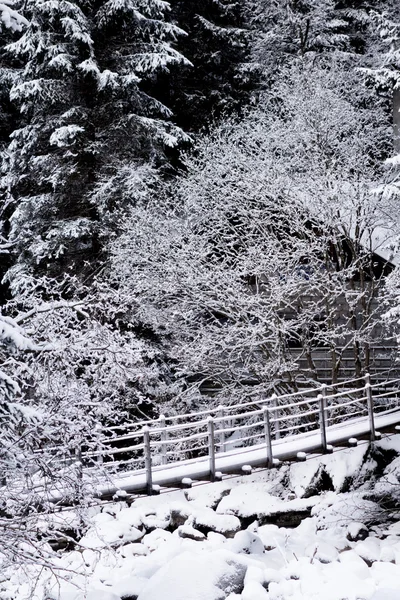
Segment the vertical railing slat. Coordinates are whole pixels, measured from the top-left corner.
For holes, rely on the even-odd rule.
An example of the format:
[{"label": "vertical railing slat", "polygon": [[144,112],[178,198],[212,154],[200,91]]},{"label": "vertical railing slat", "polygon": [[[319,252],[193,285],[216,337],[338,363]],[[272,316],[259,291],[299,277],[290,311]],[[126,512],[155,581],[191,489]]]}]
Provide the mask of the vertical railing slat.
[{"label": "vertical railing slat", "polygon": [[266,448],[267,460],[267,467],[269,468],[273,466],[273,455],[271,435],[269,408],[265,406],[263,410],[264,424],[264,431]]},{"label": "vertical railing slat", "polygon": [[145,461],[146,483],[147,495],[152,495],[153,488],[152,475],[151,447],[150,438],[150,430],[148,426],[144,426],[142,432],[143,430],[144,454]]},{"label": "vertical railing slat", "polygon": [[371,441],[375,441],[376,437],[375,425],[374,414],[374,410],[372,390],[370,380],[370,374],[366,373],[364,377],[365,381],[365,385],[364,387],[367,400],[367,404],[368,412],[370,427],[370,437]]},{"label": "vertical railing slat", "polygon": [[272,394],[271,399],[271,405],[274,409],[274,415],[275,423],[274,421],[275,436],[275,440],[279,440],[281,436],[280,431],[280,422],[277,420],[279,416],[279,408],[278,399],[276,394]]},{"label": "vertical railing slat", "polygon": [[225,432],[223,431],[225,428],[225,421],[224,417],[225,413],[225,407],[221,405],[218,408],[218,414],[220,426],[221,431],[220,431],[219,435],[219,439],[220,451],[222,452],[226,452],[226,446],[225,442],[226,442]]},{"label": "vertical railing slat", "polygon": [[211,482],[215,480],[216,467],[215,454],[215,428],[214,419],[211,417],[209,417],[207,422],[208,428],[208,442],[209,462],[209,466],[210,476]]}]

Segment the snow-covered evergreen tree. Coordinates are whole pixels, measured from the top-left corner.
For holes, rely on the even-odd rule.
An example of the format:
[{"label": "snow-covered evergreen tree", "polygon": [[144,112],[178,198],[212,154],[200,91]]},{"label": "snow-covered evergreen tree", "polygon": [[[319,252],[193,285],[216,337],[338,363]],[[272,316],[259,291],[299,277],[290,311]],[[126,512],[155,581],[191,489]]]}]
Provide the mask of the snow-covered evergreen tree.
[{"label": "snow-covered evergreen tree", "polygon": [[[8,46],[7,52],[25,62],[25,66],[11,90],[11,100],[19,106],[25,124],[13,132],[3,166],[7,213],[10,225],[9,240],[14,243],[15,266],[7,276],[15,292],[25,285],[26,278],[33,274],[58,276],[66,269],[86,274],[98,268],[97,258],[102,244],[109,233],[110,223],[118,219],[118,209],[130,200],[120,185],[121,178],[135,186],[140,178],[141,163],[150,162],[157,166],[162,159],[164,146],[175,146],[185,135],[168,121],[171,111],[144,91],[145,81],[170,64],[182,63],[186,60],[168,43],[181,33],[179,29],[163,20],[167,4],[153,0],[142,2],[55,2],[45,1],[28,1],[26,10],[30,23],[20,39]],[[91,260],[91,266],[84,263],[85,258]]]},{"label": "snow-covered evergreen tree", "polygon": [[173,110],[179,123],[187,131],[196,131],[207,127],[209,123],[234,110],[238,110],[248,103],[256,82],[255,75],[247,61],[250,46],[251,34],[244,20],[244,0],[233,3],[228,0],[171,0],[171,18],[189,34],[178,39],[178,48],[192,63],[185,68],[172,69],[171,76],[160,80],[158,84],[162,89],[166,102]]},{"label": "snow-covered evergreen tree", "polygon": [[269,84],[279,77],[279,71],[282,66],[290,64],[296,56],[304,56],[310,53],[316,55],[335,52],[339,52],[345,55],[364,52],[366,43],[368,22],[368,13],[364,4],[357,6],[352,2],[336,2],[332,0],[321,0],[317,2],[306,0],[278,0],[274,2],[264,2],[260,0],[247,0],[247,20],[254,31],[253,58]]},{"label": "snow-covered evergreen tree", "polygon": [[164,163],[164,149],[178,144],[186,135],[170,122],[170,110],[147,92],[146,83],[170,65],[187,62],[170,44],[183,32],[163,19],[169,5],[158,0],[116,2],[28,0],[25,13],[30,21],[18,39],[7,45],[8,56],[23,66],[13,74],[10,98],[19,109],[20,126],[11,134],[11,141],[3,156],[3,195],[2,213],[4,233],[13,263],[5,277],[12,296],[3,312],[18,323],[28,323],[32,341],[38,351],[19,352],[3,357],[4,382],[8,377],[16,382],[15,393],[24,406],[50,416],[59,426],[60,436],[37,433],[36,443],[46,445],[46,439],[69,447],[97,424],[153,414],[151,401],[164,395],[163,380],[166,370],[154,344],[133,327],[122,321],[120,308],[113,289],[99,276],[109,240],[120,226],[119,222],[129,205],[146,199],[158,180],[157,168]]}]

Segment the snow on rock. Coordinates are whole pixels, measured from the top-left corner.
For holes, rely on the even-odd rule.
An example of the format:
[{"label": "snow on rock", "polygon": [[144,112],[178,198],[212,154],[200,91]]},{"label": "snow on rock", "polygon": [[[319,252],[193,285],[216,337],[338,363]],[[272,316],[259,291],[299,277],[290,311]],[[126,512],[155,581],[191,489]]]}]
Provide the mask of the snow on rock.
[{"label": "snow on rock", "polygon": [[225,545],[233,552],[239,554],[264,554],[264,545],[262,541],[259,536],[254,533],[250,531],[240,531],[233,537],[235,538]]},{"label": "snow on rock", "polygon": [[196,507],[196,503],[188,503],[184,504],[175,502],[170,506],[170,523],[173,528],[181,526],[185,524],[189,524],[204,533],[211,531],[225,535],[227,537],[232,537],[236,532],[240,530],[241,526],[240,520],[236,517],[230,514],[220,514],[209,508]]},{"label": "snow on rock", "polygon": [[183,525],[178,527],[177,532],[180,537],[200,541],[204,540],[206,538],[205,534],[197,530],[193,527],[190,525]]},{"label": "snow on rock", "polygon": [[218,482],[210,486],[201,486],[185,491],[185,496],[188,501],[196,504],[196,506],[215,509],[223,497],[227,496],[230,492],[233,484],[229,482]]},{"label": "snow on rock", "polygon": [[272,550],[279,546],[283,546],[287,537],[285,528],[280,528],[276,525],[272,524],[266,524],[258,527],[257,532],[263,543],[266,550]]},{"label": "snow on rock", "polygon": [[175,502],[170,505],[170,523],[172,528],[174,528],[183,525],[187,520],[187,519],[193,515],[193,507],[188,503]]},{"label": "snow on rock", "polygon": [[400,435],[389,435],[391,436],[386,436],[377,442],[376,443],[377,448],[381,449],[384,451],[393,451],[400,455]]},{"label": "snow on rock", "polygon": [[222,499],[217,508],[217,513],[235,515],[242,519],[256,519],[260,521],[271,521],[288,522],[292,525],[309,515],[311,509],[318,501],[318,497],[285,501],[281,498],[271,495],[269,492],[270,487],[263,484],[248,484],[234,488],[229,495]]},{"label": "snow on rock", "polygon": [[325,564],[335,562],[338,558],[339,554],[336,548],[332,545],[328,543],[324,542],[314,542],[305,549],[305,555],[313,559]]},{"label": "snow on rock", "polygon": [[374,489],[374,493],[384,496],[393,496],[400,497],[400,457],[397,457],[386,467],[382,476],[375,484]]},{"label": "snow on rock", "polygon": [[297,497],[304,497],[326,489],[326,482],[323,481],[323,476],[327,477],[333,488],[333,490],[338,492],[342,491],[349,480],[355,478],[359,473],[364,463],[366,454],[368,450],[368,446],[360,446],[358,447],[349,449],[319,457],[318,460],[310,460],[304,463],[291,463],[289,473],[290,485]]},{"label": "snow on rock", "polygon": [[97,549],[109,546],[119,546],[131,542],[137,541],[143,537],[143,532],[135,527],[123,522],[112,519],[112,521],[101,522],[92,527],[81,540],[80,544],[86,548]]},{"label": "snow on rock", "polygon": [[380,540],[375,538],[369,537],[364,540],[357,543],[354,547],[355,552],[362,558],[364,559],[366,563],[370,565],[374,562],[380,560],[381,551],[381,547]]},{"label": "snow on rock", "polygon": [[219,514],[229,514],[236,515],[242,518],[257,518],[257,515],[264,515],[268,512],[276,510],[277,507],[285,505],[282,499],[270,494],[270,486],[262,483],[242,485],[232,489],[230,494],[222,499],[215,511]]},{"label": "snow on rock", "polygon": [[138,600],[158,600],[163,597],[172,600],[223,600],[231,593],[236,593],[242,590],[243,582],[246,568],[243,564],[235,560],[235,556],[218,550],[212,553],[185,552],[174,558],[162,567],[149,581],[139,595]]},{"label": "snow on rock", "polygon": [[242,600],[269,600],[269,595],[266,590],[259,582],[255,581],[250,581],[245,584],[243,591],[241,595]]},{"label": "snow on rock", "polygon": [[363,579],[368,578],[369,574],[369,570],[367,565],[363,559],[353,550],[348,550],[341,553],[339,557],[340,564],[345,568],[343,572],[350,572],[356,577]]},{"label": "snow on rock", "polygon": [[347,530],[347,540],[354,542],[366,539],[369,535],[368,528],[362,523],[354,521],[348,525]]},{"label": "snow on rock", "polygon": [[171,532],[164,531],[163,529],[156,529],[151,532],[143,537],[142,542],[151,552],[157,549],[172,536]]},{"label": "snow on rock", "polygon": [[225,535],[227,537],[232,537],[240,530],[241,526],[240,520],[236,517],[232,515],[218,514],[211,509],[204,509],[200,510],[196,510],[193,515],[193,526],[201,530],[211,531]]}]

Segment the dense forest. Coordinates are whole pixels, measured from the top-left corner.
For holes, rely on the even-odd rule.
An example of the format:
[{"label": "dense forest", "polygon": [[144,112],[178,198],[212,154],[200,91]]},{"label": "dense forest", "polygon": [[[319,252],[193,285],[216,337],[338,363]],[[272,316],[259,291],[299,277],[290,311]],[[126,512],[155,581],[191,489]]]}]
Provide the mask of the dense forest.
[{"label": "dense forest", "polygon": [[[252,397],[262,397],[282,388],[293,389],[317,377],[312,352],[319,347],[328,349],[332,380],[338,377],[344,350],[351,352],[357,376],[370,367],[372,343],[396,342],[400,311],[400,279],[396,258],[400,233],[400,6],[389,0],[132,0],[6,0],[0,3],[1,23],[0,95],[1,357],[0,383],[2,424],[1,467],[3,479],[16,470],[28,473],[34,451],[48,445],[74,449],[103,426]],[[299,356],[308,364],[307,376],[299,370]],[[13,511],[26,510],[14,498]]]}]

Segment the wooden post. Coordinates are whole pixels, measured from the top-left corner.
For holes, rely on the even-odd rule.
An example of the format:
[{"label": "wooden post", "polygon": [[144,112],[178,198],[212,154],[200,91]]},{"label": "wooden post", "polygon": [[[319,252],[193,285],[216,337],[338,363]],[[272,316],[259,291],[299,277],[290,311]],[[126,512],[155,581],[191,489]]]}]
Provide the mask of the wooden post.
[{"label": "wooden post", "polygon": [[269,468],[273,466],[273,454],[271,436],[269,409],[268,407],[264,407],[263,411],[264,421],[264,430],[266,447],[267,461],[267,467]]},{"label": "wooden post", "polygon": [[219,435],[220,437],[220,448],[222,452],[226,452],[225,437],[225,432],[223,431],[225,428],[225,422],[224,417],[225,407],[221,405],[218,408],[218,416],[221,420],[219,421],[221,430],[222,430]]},{"label": "wooden post", "polygon": [[146,481],[146,487],[148,495],[152,495],[153,488],[152,475],[151,453],[150,436],[150,430],[148,426],[144,426],[142,432],[143,430],[144,454],[145,461]]},{"label": "wooden post", "polygon": [[326,387],[322,385],[322,393],[318,395],[319,407],[320,426],[321,438],[321,443],[323,452],[326,453],[327,449],[326,422],[326,410],[325,412],[326,404]]},{"label": "wooden post", "polygon": [[368,413],[370,426],[370,437],[371,441],[375,441],[376,437],[375,427],[374,414],[374,409],[372,392],[370,380],[370,374],[366,373],[364,377],[365,381],[365,392],[367,400]]},{"label": "wooden post", "polygon": [[216,467],[215,456],[215,426],[213,418],[209,416],[208,421],[208,440],[209,460],[210,480],[213,481],[215,480]]},{"label": "wooden post", "polygon": [[279,416],[279,412],[278,401],[276,394],[272,394],[271,399],[271,406],[274,407],[274,415],[275,423],[274,421],[275,431],[275,438],[276,440],[280,439],[281,435],[280,434],[280,424],[278,420]]},{"label": "wooden post", "polygon": [[162,428],[161,434],[160,437],[162,442],[161,447],[161,459],[162,465],[168,464],[167,463],[168,459],[167,452],[167,431],[166,427],[165,416],[161,414],[159,417],[160,428]]}]

